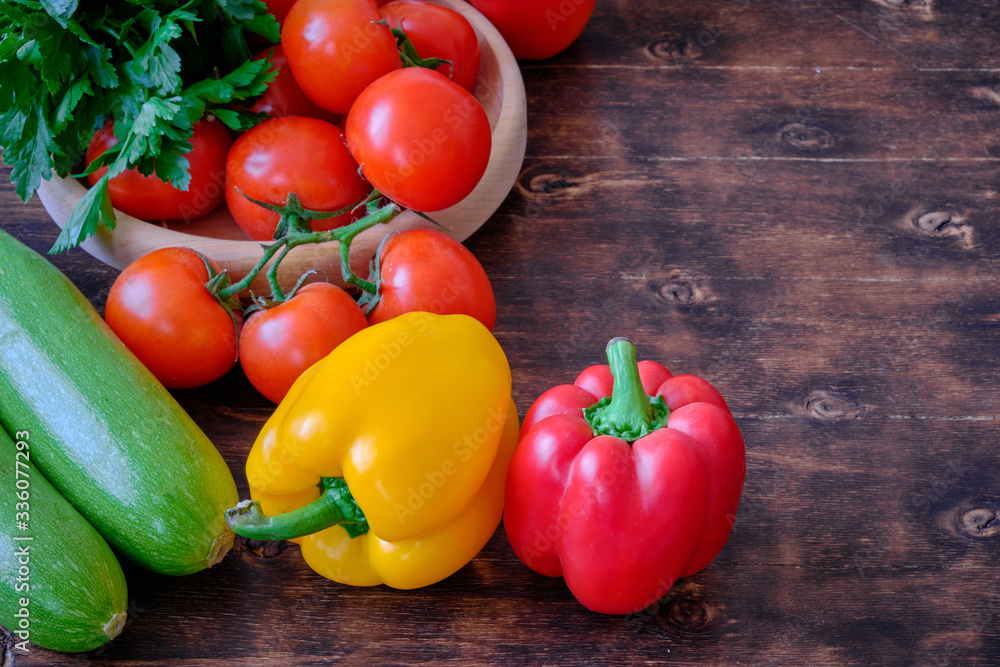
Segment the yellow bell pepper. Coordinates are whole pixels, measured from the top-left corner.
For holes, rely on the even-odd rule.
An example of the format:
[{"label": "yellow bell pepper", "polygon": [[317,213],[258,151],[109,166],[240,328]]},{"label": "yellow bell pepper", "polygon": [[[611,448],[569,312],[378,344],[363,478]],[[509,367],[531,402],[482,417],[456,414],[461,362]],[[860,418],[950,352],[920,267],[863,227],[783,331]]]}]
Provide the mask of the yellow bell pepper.
[{"label": "yellow bell pepper", "polygon": [[432,584],[456,572],[473,558],[493,535],[501,519],[506,471],[517,439],[518,419],[511,395],[511,377],[506,357],[492,334],[476,320],[464,315],[436,315],[416,311],[359,331],[300,376],[262,429],[247,459],[246,471],[252,497],[226,513],[234,532],[255,539],[289,539],[299,543],[306,562],[319,574],[345,584],[364,586],[383,584],[407,590]]}]

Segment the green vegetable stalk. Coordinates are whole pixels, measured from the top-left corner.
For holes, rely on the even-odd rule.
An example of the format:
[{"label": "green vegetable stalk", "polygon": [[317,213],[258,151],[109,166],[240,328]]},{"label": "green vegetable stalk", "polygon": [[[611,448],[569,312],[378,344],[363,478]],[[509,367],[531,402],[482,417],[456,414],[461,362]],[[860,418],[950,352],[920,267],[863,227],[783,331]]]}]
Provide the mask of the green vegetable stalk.
[{"label": "green vegetable stalk", "polygon": [[44,179],[72,175],[95,131],[112,117],[119,143],[91,165],[91,171],[107,165],[109,170],[76,207],[50,252],[58,252],[77,246],[103,225],[112,230],[117,222],[108,195],[108,180],[132,167],[147,175],[152,173],[184,190],[190,182],[188,154],[193,126],[203,116],[210,113],[233,130],[244,131],[264,118],[237,103],[260,96],[275,75],[268,60],[252,60],[245,34],[255,33],[277,44],[280,34],[277,22],[260,0],[210,0],[94,3],[75,0],[22,0],[0,3],[0,142],[17,194],[26,202]]}]

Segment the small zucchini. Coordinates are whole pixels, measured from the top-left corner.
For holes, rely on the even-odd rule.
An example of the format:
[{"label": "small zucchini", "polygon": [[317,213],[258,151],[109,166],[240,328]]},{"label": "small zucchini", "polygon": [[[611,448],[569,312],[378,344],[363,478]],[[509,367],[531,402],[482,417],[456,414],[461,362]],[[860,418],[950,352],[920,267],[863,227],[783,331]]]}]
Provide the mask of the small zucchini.
[{"label": "small zucchini", "polygon": [[28,641],[45,648],[67,652],[87,651],[101,646],[121,632],[126,619],[127,589],[122,569],[105,540],[49,483],[33,464],[32,442],[23,433],[16,444],[5,430],[0,429],[0,624],[16,635],[16,645],[26,650]]},{"label": "small zucchini", "polygon": [[237,490],[229,468],[213,444],[172,396],[115,336],[80,291],[48,261],[5,232],[0,232],[0,422],[10,432],[29,432],[34,463],[62,495],[96,528],[118,554],[151,571],[184,576],[217,563],[230,549],[234,537],[224,519],[224,511],[238,502]]}]

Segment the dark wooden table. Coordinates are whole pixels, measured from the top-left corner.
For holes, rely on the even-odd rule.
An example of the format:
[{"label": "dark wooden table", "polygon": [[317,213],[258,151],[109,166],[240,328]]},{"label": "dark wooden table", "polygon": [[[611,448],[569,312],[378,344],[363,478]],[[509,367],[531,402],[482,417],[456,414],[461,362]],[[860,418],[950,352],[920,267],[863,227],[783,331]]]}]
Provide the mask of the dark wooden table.
[{"label": "dark wooden table", "polygon": [[[443,583],[419,591],[350,588],[319,578],[301,561],[296,547],[262,556],[239,546],[217,568],[175,579],[127,569],[131,617],[122,635],[102,650],[74,657],[35,649],[18,665],[319,665],[341,660],[350,663],[708,664],[743,665],[1000,665],[1000,292],[1000,6],[989,0],[601,0],[583,37],[552,61],[522,64],[529,106],[529,143],[521,178],[498,213],[467,242],[492,277],[500,311],[495,333],[509,355],[520,416],[539,393],[601,359],[608,338],[629,335],[643,356],[709,379],[726,395],[746,439],[749,471],[735,531],[718,558],[645,612],[625,617],[597,615],[578,605],[560,581],[533,574],[516,559],[501,529],[473,562]],[[245,497],[244,456],[272,408],[236,370],[212,386],[175,395],[221,449]],[[57,232],[36,199],[22,206],[6,182],[0,192],[3,227],[41,252],[49,248]],[[53,258],[100,310],[116,272],[78,250]]]}]

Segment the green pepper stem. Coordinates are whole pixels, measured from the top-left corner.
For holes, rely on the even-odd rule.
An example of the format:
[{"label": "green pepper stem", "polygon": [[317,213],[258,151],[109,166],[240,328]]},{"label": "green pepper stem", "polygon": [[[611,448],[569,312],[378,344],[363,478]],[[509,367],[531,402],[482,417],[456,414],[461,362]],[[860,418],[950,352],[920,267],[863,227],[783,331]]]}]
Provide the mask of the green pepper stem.
[{"label": "green pepper stem", "polygon": [[322,478],[319,486],[321,490],[320,496],[310,504],[293,511],[269,517],[263,514],[257,501],[243,501],[226,511],[225,518],[233,532],[247,538],[257,540],[287,540],[315,533],[335,525],[342,525],[352,538],[367,532],[368,526],[365,516],[351,495],[344,480],[340,478]]},{"label": "green pepper stem", "polygon": [[636,359],[636,348],[629,340],[619,337],[611,340],[607,345],[606,352],[614,381],[612,395],[604,398],[584,410],[584,416],[596,435],[608,435],[621,438],[630,443],[666,425],[669,412],[662,396],[651,398],[646,394],[642,384]]}]

